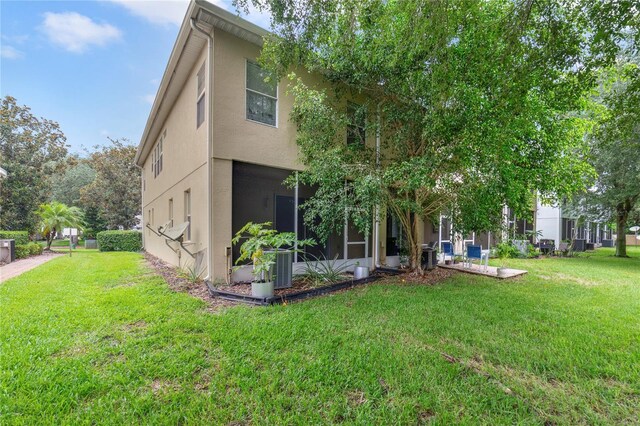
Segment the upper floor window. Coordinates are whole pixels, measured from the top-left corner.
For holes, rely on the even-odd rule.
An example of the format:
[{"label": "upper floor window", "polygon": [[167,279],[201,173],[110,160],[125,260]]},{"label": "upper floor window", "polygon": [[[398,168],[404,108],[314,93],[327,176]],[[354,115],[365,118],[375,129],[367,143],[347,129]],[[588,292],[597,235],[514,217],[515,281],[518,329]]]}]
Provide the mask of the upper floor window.
[{"label": "upper floor window", "polygon": [[163,168],[163,144],[166,134],[166,130],[164,130],[158,141],[154,147],[152,153],[152,173],[155,179],[161,172]]},{"label": "upper floor window", "polygon": [[203,63],[197,75],[197,124],[198,129],[205,119],[205,64]]},{"label": "upper floor window", "polygon": [[[269,72],[263,69],[258,65],[247,60],[246,69],[246,118],[250,120],[255,121],[274,126],[276,126],[277,116],[277,84],[273,79]],[[270,77],[272,81],[266,82],[265,79]]]},{"label": "upper floor window", "polygon": [[347,128],[347,145],[356,144],[365,144],[366,133],[365,129],[366,125],[366,112],[364,106],[349,102],[347,105],[347,114],[349,122]]}]

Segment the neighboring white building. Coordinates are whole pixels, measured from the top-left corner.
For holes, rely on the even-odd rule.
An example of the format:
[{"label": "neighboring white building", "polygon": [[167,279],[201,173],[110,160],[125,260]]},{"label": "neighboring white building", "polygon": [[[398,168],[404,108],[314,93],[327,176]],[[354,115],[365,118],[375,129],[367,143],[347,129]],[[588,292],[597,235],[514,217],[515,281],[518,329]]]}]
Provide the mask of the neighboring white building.
[{"label": "neighboring white building", "polygon": [[586,222],[578,226],[577,218],[569,216],[562,207],[554,205],[543,204],[539,199],[537,202],[535,216],[535,230],[541,233],[537,240],[554,240],[557,248],[563,240],[584,239],[588,243],[601,244],[603,240],[607,240],[612,239],[611,229],[605,224],[594,222]]},{"label": "neighboring white building", "polygon": [[541,233],[539,239],[554,240],[557,248],[562,240],[562,209],[559,207],[542,204],[538,198],[536,206],[536,219],[535,223],[536,231]]}]

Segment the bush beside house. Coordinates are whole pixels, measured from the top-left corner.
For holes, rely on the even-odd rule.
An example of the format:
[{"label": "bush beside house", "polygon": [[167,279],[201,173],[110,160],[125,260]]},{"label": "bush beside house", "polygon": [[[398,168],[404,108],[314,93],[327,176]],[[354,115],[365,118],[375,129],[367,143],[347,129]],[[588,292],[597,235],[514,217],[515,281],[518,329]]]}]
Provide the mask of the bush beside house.
[{"label": "bush beside house", "polygon": [[25,258],[30,256],[42,254],[44,248],[39,244],[34,242],[30,242],[27,244],[16,244],[15,248],[16,254],[16,259],[20,259]]},{"label": "bush beside house", "polygon": [[98,247],[100,251],[126,251],[137,252],[142,250],[142,236],[141,232],[135,231],[102,231],[97,234]]},{"label": "bush beside house", "polygon": [[15,245],[27,245],[29,242],[29,235],[27,231],[8,231],[0,230],[0,239],[11,239],[15,240]]}]

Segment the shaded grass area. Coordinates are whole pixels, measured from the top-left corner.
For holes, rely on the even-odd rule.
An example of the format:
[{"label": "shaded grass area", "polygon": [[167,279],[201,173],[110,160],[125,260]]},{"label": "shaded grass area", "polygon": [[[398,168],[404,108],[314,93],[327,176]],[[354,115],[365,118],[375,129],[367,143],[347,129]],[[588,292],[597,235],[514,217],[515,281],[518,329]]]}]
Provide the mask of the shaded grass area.
[{"label": "shaded grass area", "polygon": [[[51,247],[54,248],[66,248],[68,249],[70,244],[68,239],[57,239],[52,241]],[[85,241],[84,239],[80,239],[77,244],[77,248],[81,248],[80,247],[84,248]],[[47,242],[43,240],[37,241],[37,242],[44,247],[46,247]]]},{"label": "shaded grass area", "polygon": [[523,278],[506,282],[461,273],[436,286],[407,285],[396,279],[296,304],[266,308],[232,307],[213,314],[206,312],[204,303],[185,294],[171,292],[162,279],[149,272],[138,254],[79,251],[71,258],[58,258],[0,286],[0,423],[141,423],[152,424],[201,423],[353,424],[480,423],[499,424],[636,423],[640,415],[640,250],[630,250],[631,259],[615,259],[610,250],[602,249],[594,254],[568,259],[511,260],[507,266],[530,270]]}]

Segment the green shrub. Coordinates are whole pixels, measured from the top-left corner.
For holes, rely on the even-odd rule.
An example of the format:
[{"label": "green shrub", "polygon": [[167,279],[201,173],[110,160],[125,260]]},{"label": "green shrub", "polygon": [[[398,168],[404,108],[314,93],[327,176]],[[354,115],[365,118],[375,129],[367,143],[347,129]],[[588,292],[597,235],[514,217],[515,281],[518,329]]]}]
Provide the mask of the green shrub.
[{"label": "green shrub", "polygon": [[39,244],[34,242],[30,242],[27,244],[16,244],[15,249],[15,253],[16,259],[22,259],[34,255],[38,255],[43,253],[43,247]]},{"label": "green shrub", "polygon": [[135,231],[102,231],[97,234],[98,247],[100,251],[129,251],[134,252],[141,251],[142,247],[142,236],[141,232]]},{"label": "green shrub", "polygon": [[39,244],[34,242],[30,242],[27,246],[29,249],[30,256],[31,255],[39,255],[43,253],[43,247]]},{"label": "green shrub", "polygon": [[15,245],[15,258],[18,259],[22,259],[27,257],[30,255],[30,251],[28,245],[19,244],[21,245]]},{"label": "green shrub", "polygon": [[516,258],[520,257],[520,253],[518,249],[513,245],[511,241],[505,241],[498,244],[495,249],[495,253],[496,257],[501,258]]},{"label": "green shrub", "polygon": [[29,243],[29,235],[27,231],[4,231],[0,230],[0,239],[14,239],[16,245],[25,245]]}]

